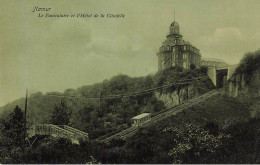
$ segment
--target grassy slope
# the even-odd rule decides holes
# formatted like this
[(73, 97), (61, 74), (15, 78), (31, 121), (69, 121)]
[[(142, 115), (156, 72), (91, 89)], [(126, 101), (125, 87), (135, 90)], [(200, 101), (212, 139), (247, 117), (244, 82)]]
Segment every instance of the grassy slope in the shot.
[[(225, 128), (233, 124), (239, 123), (243, 121), (249, 121), (250, 117), (249, 109), (244, 105), (240, 103), (234, 99), (224, 96), (218, 95), (204, 101), (203, 103), (196, 105), (186, 110), (168, 118), (160, 123), (155, 124), (147, 128), (141, 129), (137, 134), (130, 138), (126, 140), (127, 142), (134, 141), (142, 139), (146, 139), (143, 145), (147, 145), (147, 142), (151, 144), (150, 148), (146, 151), (156, 150), (154, 158), (148, 156), (144, 153), (143, 158), (145, 163), (171, 163), (172, 159), (167, 156), (169, 151), (173, 146), (175, 135), (163, 130), (173, 127), (177, 128), (178, 130), (182, 130), (185, 128), (184, 125), (189, 123), (195, 126), (200, 126), (204, 127), (207, 122), (213, 122), (219, 125), (220, 128)], [(131, 151), (132, 146), (123, 146)], [(132, 160), (133, 162), (126, 161), (126, 163), (131, 163), (136, 162)], [(140, 148), (143, 149), (143, 147)]]
[(180, 126), (184, 123), (190, 123), (198, 125), (204, 125), (208, 122), (213, 122), (217, 124), (222, 128), (223, 128), (233, 123), (239, 122), (240, 121), (244, 121), (248, 120), (250, 116), (249, 109), (244, 105), (236, 101), (235, 99), (224, 96), (218, 95), (213, 97), (212, 97), (199, 104), (189, 108), (169, 118), (160, 125), (163, 127), (167, 126), (164, 123), (170, 124), (174, 126)]

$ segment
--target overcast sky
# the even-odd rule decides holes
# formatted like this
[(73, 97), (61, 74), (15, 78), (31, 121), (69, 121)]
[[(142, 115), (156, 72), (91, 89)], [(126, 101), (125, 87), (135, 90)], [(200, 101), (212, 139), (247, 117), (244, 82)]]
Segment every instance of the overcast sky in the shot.
[[(0, 106), (24, 96), (26, 88), (31, 92), (41, 91), (45, 93), (49, 91), (63, 91), (68, 88), (74, 88), (102, 81), (120, 73), (132, 76), (142, 76), (155, 73), (157, 69), (157, 53), (169, 30), (169, 26), (174, 19), (174, 7), (176, 14), (176, 20), (180, 26), (180, 31), (184, 39), (200, 49), (202, 57), (210, 57), (223, 59), (230, 64), (238, 63), (245, 52), (260, 49), (260, 0), (155, 0), (78, 0), (74, 1), (58, 0), (29, 0), (25, 1), (17, 0), (0, 0)], [(37, 17), (39, 13), (60, 14), (124, 14), (126, 18), (41, 18)], [(35, 6), (51, 8), (50, 12), (32, 12)]]

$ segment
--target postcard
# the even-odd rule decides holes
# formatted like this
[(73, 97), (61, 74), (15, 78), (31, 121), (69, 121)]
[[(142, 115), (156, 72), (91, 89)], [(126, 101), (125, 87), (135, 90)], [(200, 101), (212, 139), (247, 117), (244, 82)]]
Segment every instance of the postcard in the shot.
[(54, 0), (29, 0), (25, 1), (17, 0), (10, 1), (0, 0), (0, 160), (2, 164), (146, 164), (250, 164), (260, 163), (260, 126), (260, 98), (260, 10), (260, 1), (256, 0), (145, 0)]

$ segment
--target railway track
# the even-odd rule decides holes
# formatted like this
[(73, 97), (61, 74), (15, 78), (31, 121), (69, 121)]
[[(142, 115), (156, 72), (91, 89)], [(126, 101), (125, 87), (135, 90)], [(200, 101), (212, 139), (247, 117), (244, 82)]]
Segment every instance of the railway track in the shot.
[(177, 106), (170, 108), (166, 109), (168, 110), (153, 117), (149, 120), (141, 124), (137, 127), (131, 127), (124, 130), (100, 141), (103, 142), (108, 142), (115, 138), (120, 138), (124, 139), (131, 136), (137, 132), (140, 126), (141, 127), (145, 127), (152, 124), (157, 123), (171, 116), (176, 114), (181, 111), (192, 106), (201, 102), (208, 98), (209, 98), (219, 93), (219, 91), (220, 90), (216, 89), (197, 97), (186, 102)]

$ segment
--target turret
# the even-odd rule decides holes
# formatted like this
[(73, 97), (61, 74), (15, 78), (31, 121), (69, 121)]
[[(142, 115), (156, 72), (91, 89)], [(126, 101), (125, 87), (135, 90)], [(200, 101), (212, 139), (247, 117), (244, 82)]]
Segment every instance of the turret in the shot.
[(172, 21), (172, 25), (171, 23), (169, 30), (170, 28), (169, 33), (169, 35), (175, 34), (174, 35), (178, 34), (179, 36), (179, 32), (180, 28), (178, 23), (174, 21), (173, 23)]

